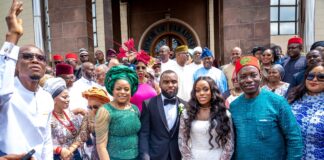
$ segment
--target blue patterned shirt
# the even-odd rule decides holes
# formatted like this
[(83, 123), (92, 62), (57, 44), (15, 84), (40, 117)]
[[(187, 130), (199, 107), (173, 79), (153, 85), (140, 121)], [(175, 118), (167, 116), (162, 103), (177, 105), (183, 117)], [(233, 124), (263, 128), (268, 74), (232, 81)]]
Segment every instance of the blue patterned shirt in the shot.
[(303, 160), (324, 160), (324, 92), (323, 92), (315, 96), (311, 96), (306, 94), (300, 99), (296, 101), (292, 104), (293, 113), (295, 114), (297, 121), (301, 127), (304, 145), (303, 156)]

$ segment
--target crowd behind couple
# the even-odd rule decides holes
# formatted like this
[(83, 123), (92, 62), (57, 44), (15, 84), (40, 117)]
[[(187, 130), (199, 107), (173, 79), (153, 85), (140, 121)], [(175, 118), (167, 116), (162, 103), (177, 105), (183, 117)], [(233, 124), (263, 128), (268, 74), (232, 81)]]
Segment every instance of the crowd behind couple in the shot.
[[(0, 53), (0, 95), (0, 152), (4, 159), (19, 159), (31, 149), (35, 149), (34, 159), (146, 159), (167, 160), (192, 159), (324, 159), (323, 147), (324, 87), (323, 42), (315, 43), (305, 57), (301, 55), (302, 47), (302, 38), (294, 37), (289, 40), (287, 57), (278, 58), (279, 54), (275, 50), (258, 48), (253, 49), (253, 56), (241, 56), (242, 52), (237, 46), (231, 53), (232, 62), (219, 69), (213, 66), (214, 57), (210, 50), (195, 48), (192, 53), (193, 62), (187, 65), (190, 51), (187, 46), (180, 46), (175, 49), (175, 61), (169, 59), (170, 49), (165, 46), (160, 47), (161, 63), (153, 63), (153, 74), (148, 74), (147, 70), (150, 65), (150, 57), (143, 51), (130, 52), (134, 48), (132, 40), (124, 44), (128, 50), (121, 51), (117, 56), (124, 64), (108, 67), (109, 71), (103, 74), (96, 73), (98, 83), (93, 82), (95, 66), (87, 61), (83, 63), (80, 71), (72, 65), (78, 59), (72, 54), (67, 54), (66, 60), (69, 64), (57, 63), (55, 69), (57, 78), (44, 78), (46, 63), (46, 56), (39, 48), (29, 45), (20, 47), (16, 45), (23, 32), (21, 22), (17, 17), (21, 10), (22, 4), (14, 0), (7, 20), (8, 32)], [(73, 82), (74, 77), (79, 77), (76, 73), (80, 73), (79, 81)], [(85, 51), (80, 50), (80, 59)], [(134, 63), (128, 63), (131, 56)], [(43, 87), (39, 86), (41, 79)], [(90, 146), (90, 151), (86, 149)]]

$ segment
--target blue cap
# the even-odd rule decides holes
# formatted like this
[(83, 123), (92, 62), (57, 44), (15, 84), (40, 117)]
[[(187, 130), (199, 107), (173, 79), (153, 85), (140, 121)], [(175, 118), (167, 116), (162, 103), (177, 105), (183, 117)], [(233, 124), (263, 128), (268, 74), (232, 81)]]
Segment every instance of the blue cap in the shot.
[(203, 50), (203, 51), (200, 58), (202, 59), (206, 57), (213, 57), (213, 54), (206, 46)]

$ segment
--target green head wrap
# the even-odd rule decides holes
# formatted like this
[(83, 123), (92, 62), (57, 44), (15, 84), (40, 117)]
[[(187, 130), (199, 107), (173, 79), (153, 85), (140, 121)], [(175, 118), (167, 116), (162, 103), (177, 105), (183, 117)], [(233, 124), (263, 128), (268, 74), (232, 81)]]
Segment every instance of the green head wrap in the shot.
[(123, 65), (119, 65), (111, 68), (107, 73), (105, 79), (105, 86), (107, 90), (110, 95), (113, 95), (113, 91), (115, 83), (117, 80), (122, 79), (128, 81), (130, 85), (131, 89), (131, 95), (132, 95), (137, 91), (138, 87), (138, 77), (135, 71)]

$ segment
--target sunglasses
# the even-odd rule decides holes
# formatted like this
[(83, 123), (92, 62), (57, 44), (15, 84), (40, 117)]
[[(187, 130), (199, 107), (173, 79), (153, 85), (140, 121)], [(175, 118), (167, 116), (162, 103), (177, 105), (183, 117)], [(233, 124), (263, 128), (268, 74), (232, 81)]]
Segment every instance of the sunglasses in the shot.
[(92, 106), (88, 106), (86, 107), (90, 110), (97, 109), (100, 107), (96, 105)]
[(147, 68), (144, 66), (136, 66), (136, 70), (141, 70), (139, 69), (145, 70)]
[(22, 59), (27, 60), (33, 60), (34, 58), (35, 56), (38, 61), (46, 62), (46, 58), (45, 55), (36, 54), (32, 53), (21, 53), (22, 57), (21, 55)]
[(61, 61), (54, 61), (55, 66), (57, 64), (59, 64), (63, 62)]
[(317, 74), (313, 73), (309, 73), (306, 78), (306, 79), (310, 81), (314, 80), (315, 76), (316, 77), (318, 81), (323, 82), (324, 82), (324, 73), (319, 73)]

